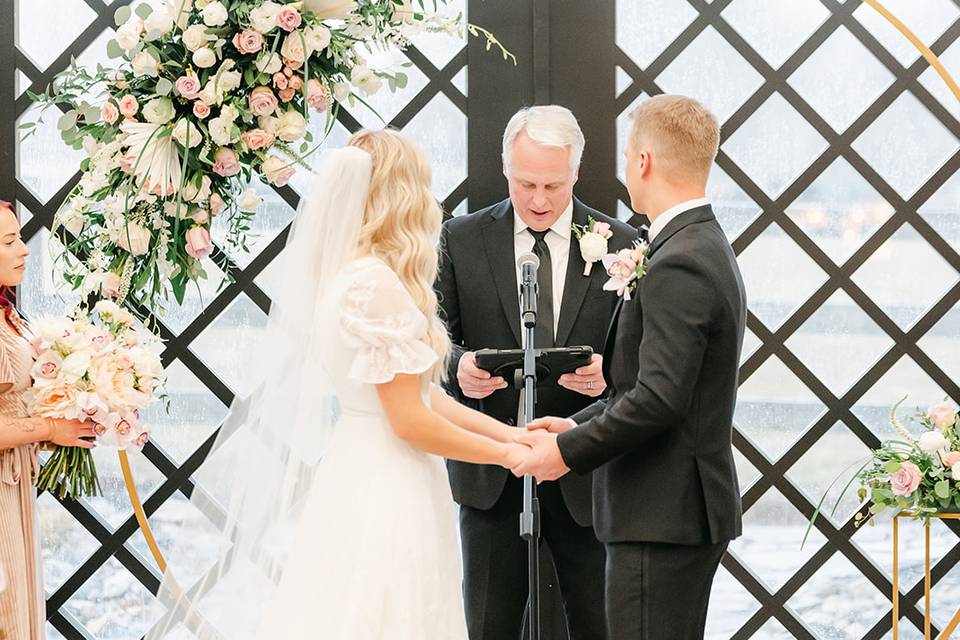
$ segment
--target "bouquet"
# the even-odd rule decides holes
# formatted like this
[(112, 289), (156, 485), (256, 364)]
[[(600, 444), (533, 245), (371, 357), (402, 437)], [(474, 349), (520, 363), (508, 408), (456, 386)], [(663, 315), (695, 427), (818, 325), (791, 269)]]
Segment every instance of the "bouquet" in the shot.
[[(26, 397), (28, 412), (34, 416), (92, 421), (98, 444), (126, 450), (141, 450), (149, 438), (148, 428), (139, 421), (139, 411), (163, 395), (165, 377), (161, 359), (151, 348), (155, 339), (148, 332), (134, 328), (135, 317), (112, 301), (102, 300), (95, 305), (92, 315), (77, 309), (71, 317), (41, 317), (31, 325), (36, 335), (33, 345), (37, 356), (31, 372), (34, 382)], [(90, 450), (76, 447), (61, 447), (56, 450), (42, 469), (38, 481), (38, 489), (49, 491), (61, 498), (97, 495), (99, 490), (96, 470)]]
[[(288, 183), (298, 166), (307, 167), (304, 159), (321, 145), (308, 128), (310, 118), (325, 117), (324, 137), (332, 128), (341, 101), (362, 101), (383, 87), (404, 88), (407, 75), (371, 69), (363, 55), (373, 47), (406, 46), (411, 36), (421, 31), (460, 31), (459, 18), (443, 17), (424, 8), (424, 0), (167, 0), (159, 3), (118, 7), (115, 16), (118, 28), (106, 51), (118, 66), (87, 69), (72, 63), (43, 94), (30, 96), (44, 107), (64, 110), (58, 121), (65, 143), (86, 152), (80, 180), (57, 215), (55, 230), (66, 251), (58, 251), (68, 284), (86, 295), (123, 300), (131, 291), (137, 301), (157, 310), (170, 291), (181, 304), (189, 283), (206, 276), (200, 260), (212, 254), (211, 221), (218, 216), (226, 218), (226, 253), (247, 248), (246, 236), (261, 199), (246, 186), (254, 177), (280, 188)], [(491, 34), (470, 24), (470, 33), (487, 35), (488, 45), (498, 44)]]
[[(960, 416), (957, 405), (946, 400), (930, 407), (925, 412), (918, 409), (912, 420), (919, 423), (923, 431), (917, 438), (898, 419), (897, 412), (906, 397), (893, 407), (890, 418), (893, 427), (900, 439), (884, 441), (879, 448), (872, 451), (868, 459), (850, 479), (833, 506), (834, 513), (846, 491), (855, 481), (859, 480), (858, 498), (862, 501), (869, 497), (872, 503), (867, 517), (857, 512), (855, 519), (858, 525), (891, 508), (901, 511), (907, 511), (919, 518), (928, 518), (946, 513), (960, 512)], [(811, 518), (804, 541), (821, 509), (826, 495), (825, 491)], [(839, 475), (827, 490), (837, 482)]]

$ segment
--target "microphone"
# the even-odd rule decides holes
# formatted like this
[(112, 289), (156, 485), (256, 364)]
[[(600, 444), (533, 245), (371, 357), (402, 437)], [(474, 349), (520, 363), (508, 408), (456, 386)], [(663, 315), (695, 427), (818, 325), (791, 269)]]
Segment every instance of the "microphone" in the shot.
[(538, 288), (537, 276), (540, 263), (539, 257), (530, 251), (518, 257), (517, 263), (521, 274), (521, 305), (523, 325), (527, 328), (534, 327), (536, 323)]

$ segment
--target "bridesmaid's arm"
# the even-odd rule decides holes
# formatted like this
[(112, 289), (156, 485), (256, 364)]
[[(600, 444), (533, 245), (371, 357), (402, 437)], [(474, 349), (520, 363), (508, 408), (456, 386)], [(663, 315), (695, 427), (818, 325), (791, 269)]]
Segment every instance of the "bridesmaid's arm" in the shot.
[(430, 387), (431, 408), (451, 422), (462, 428), (472, 432), (503, 443), (513, 442), (513, 437), (518, 433), (516, 429), (510, 427), (495, 419), (458, 402), (434, 384)]
[(5, 416), (0, 416), (0, 450), (10, 449), (27, 444), (49, 441), (52, 435), (52, 420), (47, 418), (20, 418)]

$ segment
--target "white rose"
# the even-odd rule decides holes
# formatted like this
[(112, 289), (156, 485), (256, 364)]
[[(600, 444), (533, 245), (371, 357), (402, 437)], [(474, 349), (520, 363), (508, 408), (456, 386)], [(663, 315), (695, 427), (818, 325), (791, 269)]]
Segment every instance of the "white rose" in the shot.
[(151, 233), (148, 229), (141, 225), (136, 223), (127, 223), (118, 227), (113, 236), (113, 241), (123, 249), (135, 256), (143, 255), (148, 252), (151, 238)]
[(200, 68), (209, 68), (216, 64), (217, 59), (214, 51), (209, 48), (204, 47), (199, 49), (194, 52), (192, 58), (193, 64)]
[(138, 32), (128, 23), (119, 28), (116, 33), (115, 39), (118, 45), (127, 53), (128, 53), (136, 47), (140, 40)]
[(228, 93), (240, 87), (242, 79), (241, 73), (234, 71), (221, 71), (214, 79), (217, 90), (221, 93)]
[(197, 203), (203, 202), (210, 198), (211, 190), (211, 180), (209, 176), (203, 174), (199, 190), (192, 181), (186, 184), (182, 193), (184, 199), (190, 202)]
[(170, 121), (175, 115), (175, 109), (171, 99), (164, 97), (160, 97), (149, 101), (143, 108), (142, 112), (147, 122), (154, 124), (163, 124)]
[(212, 139), (218, 146), (227, 146), (234, 142), (232, 132), (234, 126), (232, 120), (220, 117), (209, 120), (208, 129)]
[(274, 52), (264, 52), (258, 59), (256, 63), (257, 70), (268, 75), (272, 75), (280, 71), (283, 65), (280, 55)]
[(281, 54), (285, 59), (300, 62), (305, 60), (306, 54), (304, 47), (304, 42), (301, 38), (300, 33), (295, 31), (285, 37), (281, 50)]
[(276, 136), (279, 128), (279, 118), (272, 116), (260, 116), (258, 121), (260, 128), (274, 136)]
[(243, 211), (254, 211), (259, 207), (262, 202), (262, 200), (254, 189), (248, 188), (240, 196), (237, 201), (239, 208)]
[(61, 367), (61, 371), (63, 376), (68, 382), (73, 383), (77, 381), (87, 373), (91, 363), (91, 353), (88, 351), (77, 351), (64, 358)]
[(283, 113), (279, 118), (277, 133), (277, 137), (287, 142), (292, 142), (297, 140), (304, 136), (306, 129), (306, 123), (302, 114), (298, 111), (290, 110)]
[(347, 82), (342, 81), (336, 83), (333, 88), (334, 97), (338, 102), (342, 102), (347, 99), (352, 91), (351, 85)]
[(61, 210), (58, 214), (57, 218), (59, 224), (66, 228), (69, 232), (75, 236), (79, 235), (83, 230), (86, 224), (86, 215), (72, 207), (70, 208)]
[(362, 91), (366, 96), (371, 96), (378, 92), (382, 85), (381, 79), (373, 72), (364, 66), (356, 66), (351, 73), (351, 83)]
[(177, 15), (176, 24), (182, 30), (186, 29), (188, 20), (193, 8), (193, 4), (192, 0), (167, 0), (166, 6), (168, 11), (171, 16)]
[(194, 148), (202, 142), (202, 135), (199, 129), (191, 122), (184, 118), (179, 120), (172, 134), (173, 139), (183, 146), (189, 146), (189, 148)]
[(164, 35), (170, 32), (174, 26), (174, 20), (170, 13), (164, 8), (154, 10), (145, 20), (144, 25), (147, 33), (156, 32), (160, 35)]
[(203, 23), (209, 27), (215, 27), (223, 25), (228, 20), (228, 12), (222, 3), (215, 0), (202, 9)]
[(220, 117), (233, 123), (239, 116), (239, 111), (236, 107), (231, 104), (229, 104), (222, 107)]
[(158, 75), (158, 61), (149, 53), (145, 51), (141, 51), (132, 59), (131, 63), (135, 76), (140, 77), (147, 76), (154, 77)]
[(607, 240), (598, 234), (594, 233), (584, 233), (579, 241), (579, 245), (582, 256), (586, 262), (595, 262), (604, 256), (608, 251), (608, 245)]
[(250, 15), (251, 25), (253, 29), (263, 34), (267, 34), (277, 26), (276, 19), (277, 15), (282, 8), (279, 4), (272, 2), (264, 2), (262, 5), (250, 11)]
[(317, 52), (324, 50), (329, 44), (331, 40), (331, 35), (329, 30), (325, 27), (320, 25), (309, 27), (302, 32), (308, 49), (311, 54)]
[(183, 33), (182, 37), (184, 45), (189, 51), (194, 52), (205, 46), (207, 39), (206, 29), (203, 25), (195, 24), (186, 29)]
[(921, 435), (918, 441), (919, 448), (928, 453), (932, 453), (945, 448), (948, 446), (948, 441), (940, 431), (928, 431)]

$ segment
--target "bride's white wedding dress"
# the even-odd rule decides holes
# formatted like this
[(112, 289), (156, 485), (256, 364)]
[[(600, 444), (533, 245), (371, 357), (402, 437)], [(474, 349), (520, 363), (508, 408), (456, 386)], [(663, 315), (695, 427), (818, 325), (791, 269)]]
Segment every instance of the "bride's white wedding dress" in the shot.
[[(417, 450), (394, 435), (382, 409), (375, 385), (391, 380), (396, 374), (423, 374), (437, 361), (436, 353), (422, 341), (429, 325), (394, 272), (379, 259), (366, 258), (347, 263), (322, 297), (317, 332), (327, 338), (320, 350), (323, 363), (334, 383), (342, 412), (307, 498), (292, 545), (298, 557), (285, 572), (266, 609), (259, 637), (272, 639), (373, 640), (463, 640), (467, 637), (461, 593), (461, 567), (455, 524), (455, 509), (442, 459)], [(424, 401), (428, 401), (429, 383), (425, 375), (422, 384)]]

